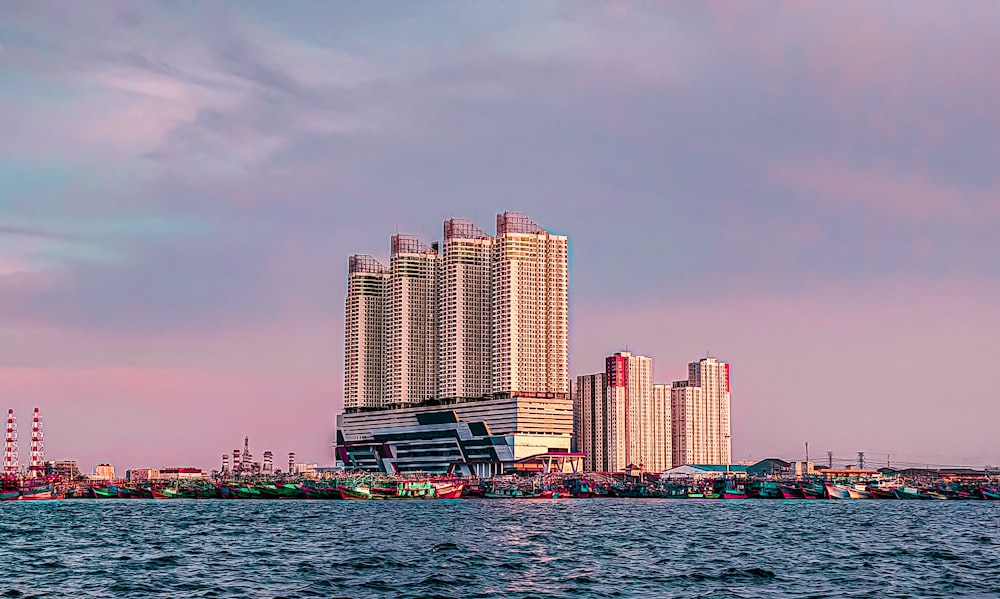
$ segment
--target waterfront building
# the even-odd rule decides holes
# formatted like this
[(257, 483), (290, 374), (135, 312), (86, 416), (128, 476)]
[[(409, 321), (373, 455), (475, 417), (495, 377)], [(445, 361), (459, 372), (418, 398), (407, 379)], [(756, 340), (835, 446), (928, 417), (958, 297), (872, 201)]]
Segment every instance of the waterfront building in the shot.
[(176, 467), (148, 468), (134, 468), (126, 471), (126, 479), (132, 483), (171, 480), (187, 480), (207, 478), (207, 473), (199, 468), (191, 467)]
[(744, 478), (748, 476), (747, 469), (748, 467), (744, 465), (716, 464), (682, 464), (674, 467), (662, 473), (661, 478), (667, 479), (676, 478), (684, 479), (691, 478), (710, 478), (715, 479), (721, 477)]
[(607, 358), (605, 373), (578, 376), (576, 398), (580, 430), (578, 438), (579, 448), (586, 453), (585, 468), (589, 470), (617, 472), (633, 469), (648, 471), (661, 471), (671, 466), (671, 443), (669, 387), (652, 384), (652, 358), (625, 352), (619, 352)]
[(384, 337), (384, 403), (403, 407), (437, 397), (437, 362), (438, 326), (437, 280), (440, 258), (436, 244), (427, 245), (412, 235), (397, 234), (392, 236), (388, 286), (385, 302)]
[(730, 408), (730, 365), (710, 357), (689, 364), (688, 379), (674, 382), (671, 391), (671, 403), (673, 464), (732, 464)]
[[(410, 467), (395, 454), (365, 460), (363, 445), (392, 434), (382, 430), (408, 428), (410, 446), (438, 434), (416, 420), (415, 413), (453, 408), (463, 423), (483, 423), (493, 432), (481, 436), (509, 447), (512, 460), (553, 451), (569, 452), (572, 448), (573, 414), (568, 371), (568, 238), (547, 232), (522, 214), (506, 212), (497, 215), (497, 233), (493, 238), (467, 220), (454, 218), (444, 221), (442, 247), (402, 234), (393, 235), (388, 268), (369, 256), (353, 256), (350, 261), (346, 315), (344, 414), (338, 417), (337, 453), (343, 464), (376, 468), (403, 469)], [(430, 464), (426, 467), (473, 470), (465, 466), (481, 458), (466, 456)], [(501, 472), (510, 465), (499, 450), (483, 468)], [(381, 370), (371, 366), (381, 360)]]
[(521, 213), (505, 212), (497, 215), (497, 226), (493, 257), (493, 316), (492, 383), (494, 395), (515, 396), (524, 392), (533, 393), (546, 392), (565, 397), (569, 395), (568, 362), (568, 237), (547, 232)]
[(601, 373), (578, 376), (574, 396), (576, 427), (576, 448), (585, 454), (583, 467), (587, 471), (613, 471), (607, 447), (616, 445), (612, 442), (605, 442), (608, 436), (614, 434), (611, 424), (612, 408), (608, 400), (607, 374)]
[(103, 463), (98, 465), (95, 469), (94, 477), (103, 480), (115, 480), (115, 468), (109, 464)]
[(76, 460), (50, 460), (45, 463), (45, 470), (47, 475), (57, 475), (62, 481), (72, 481), (80, 478), (80, 472)]
[(393, 472), (424, 471), (486, 476), (514, 470), (519, 461), (550, 452), (570, 452), (573, 432), (573, 400), (537, 394), (530, 396), (463, 401), (428, 402), (421, 406), (366, 412), (345, 412), (337, 416), (337, 437), (335, 449), (339, 465), (367, 470)]
[(492, 272), (494, 239), (468, 220), (453, 218), (444, 222), (441, 268), (439, 286), (438, 347), (438, 398), (484, 398), (492, 393)]
[(344, 407), (352, 409), (377, 409), (385, 404), (383, 349), (383, 341), (385, 294), (388, 277), (387, 268), (370, 255), (352, 255), (349, 259), (348, 290), (345, 309), (345, 336)]

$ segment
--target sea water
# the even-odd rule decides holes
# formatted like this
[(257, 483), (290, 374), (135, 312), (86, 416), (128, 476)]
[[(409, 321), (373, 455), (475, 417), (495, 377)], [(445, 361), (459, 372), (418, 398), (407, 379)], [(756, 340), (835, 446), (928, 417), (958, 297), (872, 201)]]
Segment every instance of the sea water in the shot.
[(396, 502), (221, 500), (71, 500), (51, 502), (3, 502), (0, 506), (0, 597), (348, 597), (352, 598), (457, 597), (469, 598), (688, 597), (1000, 597), (1000, 502), (577, 499), (569, 500), (453, 500)]

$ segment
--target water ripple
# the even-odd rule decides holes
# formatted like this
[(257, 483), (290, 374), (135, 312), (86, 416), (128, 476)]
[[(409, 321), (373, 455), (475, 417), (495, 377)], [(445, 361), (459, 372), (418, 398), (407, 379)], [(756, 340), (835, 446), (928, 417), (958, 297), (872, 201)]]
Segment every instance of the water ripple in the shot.
[(4, 566), (0, 597), (251, 597), (297, 599), (311, 597), (389, 598), (434, 597), (520, 598), (619, 597), (979, 597), (1000, 595), (996, 564), (1000, 563), (1000, 502), (852, 502), (625, 500), (607, 499), (552, 501), (327, 502), (233, 501), (76, 501), (0, 504), (0, 561)]

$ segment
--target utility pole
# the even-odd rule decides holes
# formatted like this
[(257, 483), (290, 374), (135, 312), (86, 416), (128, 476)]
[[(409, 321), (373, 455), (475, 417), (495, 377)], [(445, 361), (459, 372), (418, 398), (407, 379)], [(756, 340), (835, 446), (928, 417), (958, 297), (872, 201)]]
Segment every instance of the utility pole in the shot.
[(828, 461), (828, 466), (831, 470), (833, 467), (833, 452), (831, 451), (827, 451)]
[(809, 460), (809, 442), (805, 442), (805, 461), (808, 462)]
[(859, 451), (858, 453), (857, 451), (858, 461), (858, 468), (862, 470), (864, 469), (865, 463), (865, 452), (861, 451)]
[(891, 464), (890, 460), (891, 454), (888, 454), (887, 452), (887, 469), (891, 469)]

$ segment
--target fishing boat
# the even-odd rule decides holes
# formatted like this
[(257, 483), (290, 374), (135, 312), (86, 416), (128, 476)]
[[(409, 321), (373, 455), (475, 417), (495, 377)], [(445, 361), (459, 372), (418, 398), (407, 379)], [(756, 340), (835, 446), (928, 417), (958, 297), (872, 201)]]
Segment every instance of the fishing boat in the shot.
[(151, 486), (139, 487), (139, 489), (142, 495), (142, 498), (149, 499), (166, 499), (169, 497), (161, 491), (156, 489)]
[(899, 487), (894, 490), (894, 493), (897, 499), (906, 500), (929, 500), (934, 498), (929, 495), (924, 493), (913, 487)]
[(874, 499), (897, 499), (897, 498), (894, 492), (894, 488), (884, 487), (869, 485), (867, 489)]
[(763, 481), (765, 482), (760, 482), (756, 489), (757, 494), (760, 498), (767, 499), (782, 499), (782, 492), (777, 483), (772, 481)]
[(855, 485), (848, 488), (848, 492), (852, 500), (870, 499), (874, 498), (871, 492), (865, 489), (864, 485)]
[(483, 497), (489, 499), (517, 499), (532, 498), (533, 494), (524, 491), (518, 488), (511, 486), (506, 487), (495, 487), (489, 488), (483, 493)]
[(802, 499), (805, 497), (801, 488), (796, 486), (781, 485), (780, 489), (783, 499)]
[(20, 500), (50, 500), (55, 498), (52, 486), (40, 486), (42, 487), (26, 488), (22, 489), (20, 493)]
[(722, 499), (747, 499), (747, 493), (745, 488), (736, 488), (727, 486), (722, 493)]
[(803, 484), (799, 486), (804, 498), (813, 500), (820, 499), (825, 499), (827, 496), (826, 490), (824, 485), (813, 485)]
[(988, 500), (1000, 500), (1000, 489), (989, 489), (982, 486), (979, 490), (981, 495), (983, 499)]
[(9, 500), (15, 500), (19, 499), (20, 495), (20, 490), (5, 490), (0, 492), (0, 501)]
[(301, 491), (303, 495), (306, 499), (341, 499), (339, 491), (335, 488), (323, 486), (302, 484)]
[(296, 498), (301, 495), (299, 488), (292, 485), (286, 485), (264, 484), (258, 486), (262, 498), (275, 499), (281, 499)]
[(245, 486), (241, 487), (234, 487), (230, 488), (231, 493), (237, 498), (242, 499), (256, 499), (261, 498), (261, 491), (253, 486)]
[(119, 496), (117, 487), (112, 485), (107, 487), (90, 487), (90, 493), (93, 498), (98, 499), (107, 499), (118, 498)]
[(373, 495), (369, 487), (362, 485), (352, 487), (345, 485), (338, 485), (338, 489), (342, 499), (345, 500), (370, 500), (378, 498)]
[(461, 498), (465, 483), (457, 483), (435, 482), (432, 485), (436, 497), (440, 499), (454, 499)]
[(838, 485), (830, 483), (826, 483), (825, 487), (827, 495), (830, 499), (852, 499), (848, 487), (842, 485)]

